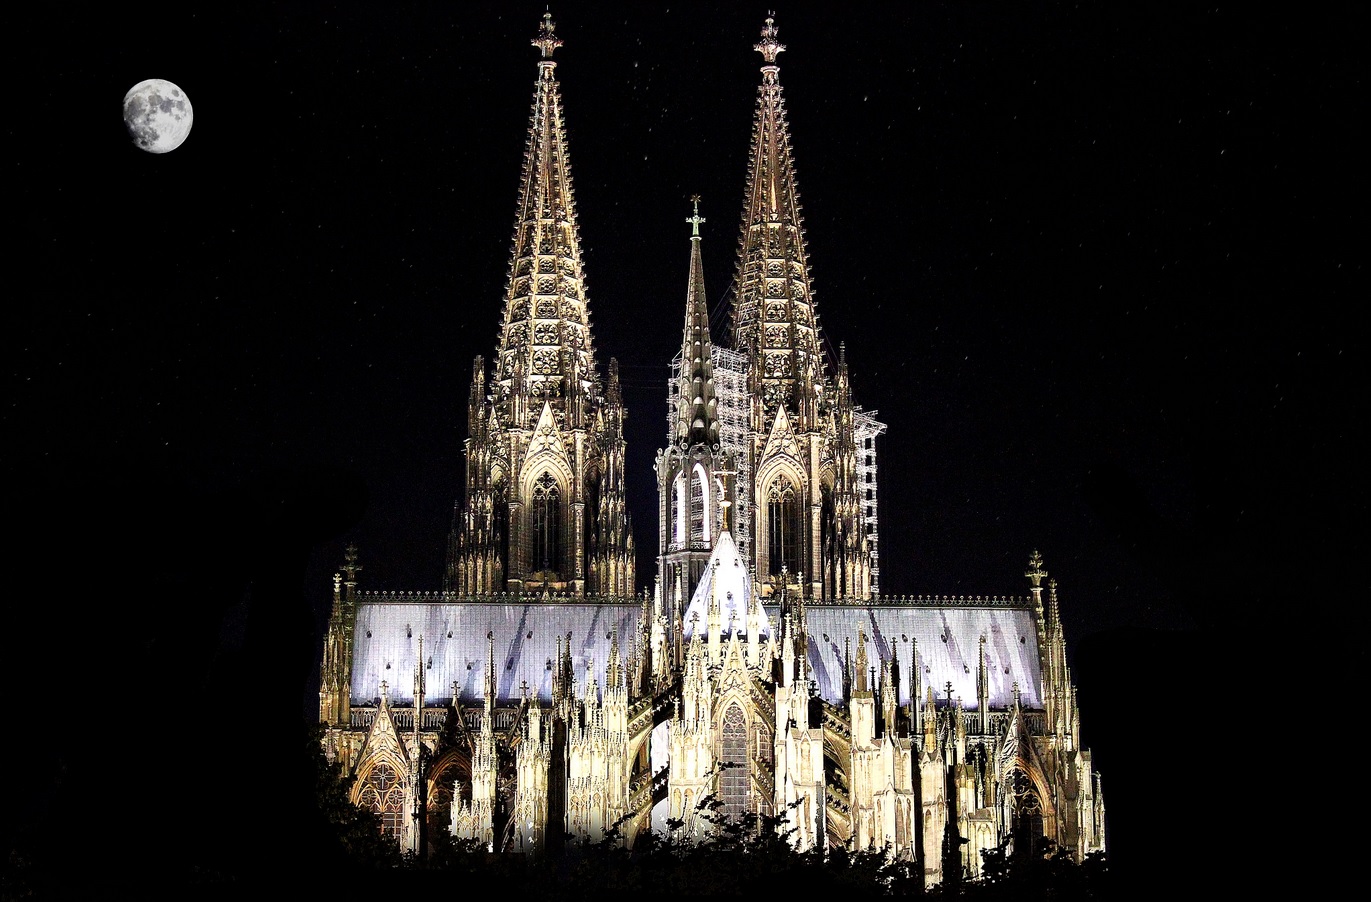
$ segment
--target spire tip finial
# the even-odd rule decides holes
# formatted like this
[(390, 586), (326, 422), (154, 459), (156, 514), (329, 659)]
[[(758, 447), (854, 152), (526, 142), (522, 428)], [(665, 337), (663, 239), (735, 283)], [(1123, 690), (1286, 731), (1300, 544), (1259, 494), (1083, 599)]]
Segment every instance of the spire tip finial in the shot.
[(563, 41), (555, 36), (555, 24), (552, 20), (551, 14), (548, 10), (544, 15), (540, 24), (537, 37), (530, 43), (541, 50), (542, 60), (550, 60), (555, 49), (563, 45)]
[(767, 65), (771, 66), (775, 65), (777, 55), (787, 48), (777, 40), (777, 29), (774, 23), (775, 11), (769, 11), (761, 32), (761, 39), (758, 44), (754, 45), (754, 49), (762, 54)]
[(692, 238), (700, 238), (699, 225), (707, 220), (699, 215), (699, 206), (701, 199), (700, 195), (694, 194), (690, 199), (693, 205), (693, 215), (685, 220), (692, 225)]

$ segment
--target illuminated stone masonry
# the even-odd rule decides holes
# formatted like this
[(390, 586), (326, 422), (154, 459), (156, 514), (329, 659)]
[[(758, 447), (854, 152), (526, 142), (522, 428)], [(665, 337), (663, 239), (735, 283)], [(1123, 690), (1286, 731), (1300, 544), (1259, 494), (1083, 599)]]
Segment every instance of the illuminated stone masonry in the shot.
[(405, 848), (420, 852), (438, 831), (511, 852), (540, 852), (575, 837), (595, 840), (616, 826), (629, 846), (648, 830), (706, 831), (700, 803), (718, 799), (726, 816), (787, 814), (796, 847), (873, 847), (917, 863), (931, 886), (952, 869), (976, 875), (983, 849), (1054, 842), (1078, 859), (1105, 847), (1104, 804), (1089, 751), (1080, 747), (1080, 716), (1065, 654), (1057, 588), (1033, 552), (1026, 598), (879, 595), (877, 453), (886, 425), (854, 403), (845, 354), (827, 358), (814, 302), (777, 58), (784, 49), (769, 18), (755, 47), (762, 55), (728, 347), (710, 336), (698, 198), (692, 210), (684, 325), (667, 392), (667, 444), (657, 455), (658, 569), (651, 592), (636, 594), (633, 538), (624, 493), (624, 408), (613, 360), (602, 382), (593, 351), (554, 51), (560, 44), (548, 14), (532, 44), (541, 50), (494, 369), (475, 361), (468, 412), (465, 491), (457, 502), (442, 592), (361, 592), (355, 548), (334, 580), (333, 607), (321, 668), (320, 713), (327, 757), (341, 764), (354, 801), (378, 812), (384, 830)]

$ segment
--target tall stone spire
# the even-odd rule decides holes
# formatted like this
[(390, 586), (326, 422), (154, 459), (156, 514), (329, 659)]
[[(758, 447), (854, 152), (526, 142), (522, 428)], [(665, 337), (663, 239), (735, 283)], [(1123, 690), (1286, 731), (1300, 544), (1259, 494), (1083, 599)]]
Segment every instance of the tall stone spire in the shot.
[(541, 52), (523, 163), (513, 241), (492, 389), (500, 425), (532, 428), (545, 404), (550, 404), (563, 429), (585, 428), (593, 419), (598, 383), (586, 301), (585, 281), (561, 95), (552, 54), (560, 44), (550, 13), (545, 14), (533, 43)]
[(732, 312), (733, 350), (746, 360), (746, 387), (732, 390), (731, 370), (720, 369), (722, 421), (726, 435), (734, 422), (735, 397), (743, 396), (749, 441), (739, 466), (747, 475), (738, 513), (750, 532), (747, 543), (764, 597), (790, 588), (808, 599), (857, 599), (870, 597), (875, 571), (875, 488), (875, 438), (885, 427), (855, 405), (844, 359), (829, 367), (815, 305), (785, 102), (779, 79), (778, 56), (784, 51), (773, 19), (767, 18), (755, 48), (763, 57), (750, 148)]
[(774, 19), (767, 18), (755, 49), (763, 55), (762, 77), (754, 118), (738, 264), (734, 286), (733, 336), (736, 349), (752, 357), (752, 384), (761, 407), (754, 407), (754, 429), (763, 429), (772, 422), (779, 407), (787, 407), (797, 430), (816, 429), (823, 392), (824, 369), (786, 113), (776, 58), (786, 47), (778, 42)]
[(687, 448), (696, 444), (711, 446), (719, 443), (719, 428), (712, 367), (712, 346), (709, 327), (709, 317), (704, 284), (699, 225), (706, 220), (699, 215), (700, 196), (692, 196), (694, 212), (687, 220), (692, 226), (690, 264), (687, 291), (687, 304), (681, 354), (682, 362), (676, 425), (674, 439), (677, 444)]
[(465, 495), (454, 512), (444, 589), (466, 595), (487, 596), (497, 592), (534, 590), (630, 596), (636, 592), (633, 538), (625, 501), (623, 428), (625, 413), (613, 359), (607, 386), (600, 380), (590, 332), (583, 265), (562, 104), (553, 53), (560, 46), (550, 14), (545, 14), (532, 44), (541, 51), (522, 166), (511, 258), (492, 373), (487, 379), (483, 361), (477, 357), (469, 403)]

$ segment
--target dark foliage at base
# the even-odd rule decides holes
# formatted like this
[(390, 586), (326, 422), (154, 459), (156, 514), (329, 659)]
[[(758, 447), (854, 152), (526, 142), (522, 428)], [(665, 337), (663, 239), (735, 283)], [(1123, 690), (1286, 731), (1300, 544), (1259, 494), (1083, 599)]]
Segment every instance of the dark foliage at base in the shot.
[[(559, 855), (529, 856), (488, 852), (482, 844), (441, 834), (431, 838), (427, 855), (391, 857), (369, 846), (376, 829), (368, 817), (355, 818), (342, 809), (330, 821), (348, 832), (339, 834), (339, 845), (361, 848), (366, 858), (355, 858), (347, 871), (347, 886), (409, 887), (414, 889), (490, 885), (530, 898), (565, 899), (823, 898), (911, 897), (1065, 901), (1112, 898), (1112, 883), (1105, 857), (1097, 853), (1079, 865), (1051, 844), (1034, 855), (1012, 855), (1005, 846), (985, 853), (982, 878), (925, 887), (921, 868), (909, 861), (889, 861), (883, 851), (837, 848), (822, 852), (796, 852), (789, 843), (784, 817), (750, 817), (734, 822), (720, 816), (721, 803), (709, 796), (697, 806), (696, 816), (710, 825), (702, 838), (687, 837), (680, 821), (669, 822), (669, 832), (640, 836), (631, 852), (623, 847), (617, 827), (600, 843), (568, 841)], [(346, 802), (345, 791), (321, 784), (320, 795)]]
[(303, 785), (299, 798), (277, 797), (278, 824), (258, 823), (255, 837), (180, 858), (157, 853), (160, 842), (149, 837), (143, 858), (93, 859), (73, 845), (40, 850), (24, 842), (9, 850), (0, 873), (0, 900), (146, 898), (169, 892), (187, 892), (202, 900), (257, 899), (296, 889), (314, 894), (385, 892), (449, 892), (458, 887), (493, 886), (519, 897), (546, 899), (861, 898), (913, 896), (1065, 901), (1113, 898), (1115, 890), (1105, 858), (1095, 854), (1078, 866), (1065, 852), (1051, 848), (1034, 856), (1008, 854), (1004, 847), (984, 853), (983, 877), (925, 888), (921, 869), (908, 861), (889, 862), (882, 851), (846, 849), (801, 853), (791, 848), (780, 818), (750, 817), (734, 823), (719, 816), (720, 803), (707, 797), (695, 814), (712, 826), (702, 838), (686, 838), (680, 822), (672, 822), (670, 833), (639, 837), (632, 852), (622, 847), (616, 831), (599, 843), (569, 841), (558, 855), (528, 856), (487, 852), (480, 844), (440, 835), (431, 838), (426, 856), (403, 855), (383, 837), (376, 817), (350, 803), (347, 784), (321, 754), (317, 727), (304, 730), (297, 751)]

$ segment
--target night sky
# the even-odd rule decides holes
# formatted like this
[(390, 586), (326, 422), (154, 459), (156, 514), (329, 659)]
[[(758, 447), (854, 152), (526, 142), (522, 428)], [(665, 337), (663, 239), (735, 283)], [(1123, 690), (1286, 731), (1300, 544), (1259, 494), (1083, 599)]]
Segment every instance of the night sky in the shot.
[[(1059, 585), (1087, 732), (1110, 805), (1111, 853), (1135, 866), (1164, 842), (1146, 829), (1156, 783), (1206, 779), (1180, 752), (1258, 715), (1304, 676), (1292, 636), (1341, 623), (1351, 561), (1365, 559), (1367, 497), (1351, 435), (1367, 413), (1364, 198), (1364, 55), (1353, 49), (1351, 5), (1266, 20), (1235, 6), (865, 3), (857, 13), (777, 8), (781, 69), (821, 324), (833, 351), (845, 342), (857, 401), (890, 426), (879, 445), (882, 587), (887, 593), (1026, 594), (1023, 570), (1034, 547)], [(9, 295), (0, 466), (13, 525), (9, 546), (11, 695), (35, 711), (88, 703), (107, 726), (194, 708), (202, 718), (312, 709), (321, 624), (345, 544), (360, 546), (363, 588), (436, 590), (460, 474), (472, 357), (494, 352), (536, 66), (540, 3), (338, 4), (254, 13), (141, 4), (136, 12), (29, 11), (16, 27), (7, 157)], [(767, 5), (712, 3), (552, 7), (598, 364), (619, 358), (628, 409), (629, 491), (643, 588), (656, 570), (654, 455), (665, 438), (665, 383), (684, 315), (691, 194), (701, 194), (707, 294), (721, 328), (733, 270), (760, 56), (752, 51)], [(153, 156), (129, 144), (119, 114), (127, 88), (152, 76), (177, 82), (194, 104), (195, 126), (182, 148)], [(45, 740), (25, 800), (45, 818), (91, 766), (76, 750)], [(1329, 681), (1366, 660), (1359, 647), (1321, 662)]]

